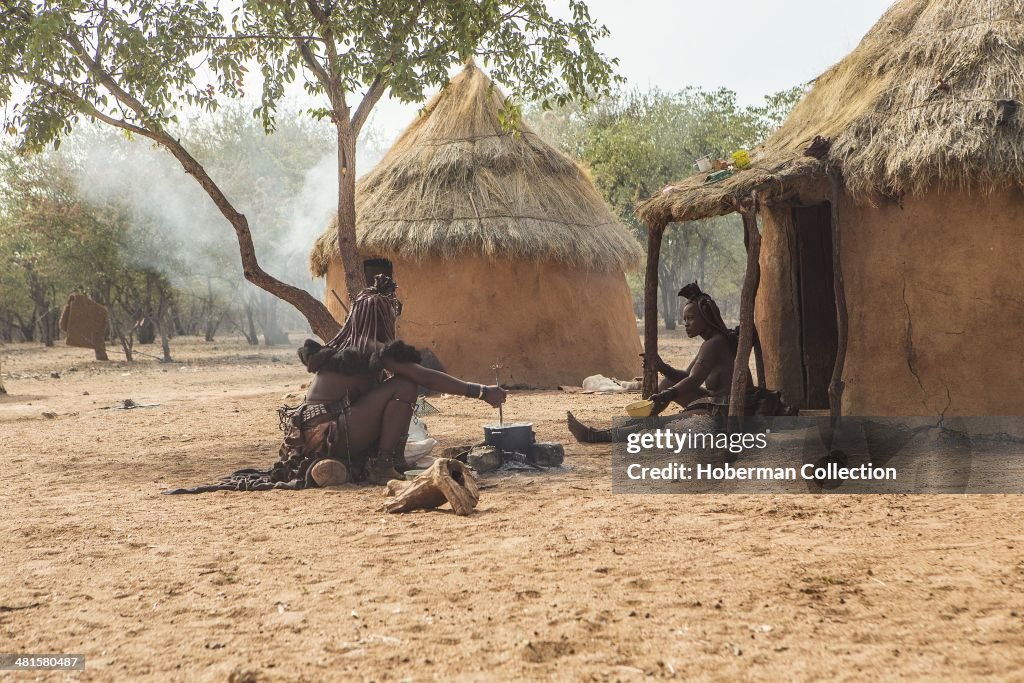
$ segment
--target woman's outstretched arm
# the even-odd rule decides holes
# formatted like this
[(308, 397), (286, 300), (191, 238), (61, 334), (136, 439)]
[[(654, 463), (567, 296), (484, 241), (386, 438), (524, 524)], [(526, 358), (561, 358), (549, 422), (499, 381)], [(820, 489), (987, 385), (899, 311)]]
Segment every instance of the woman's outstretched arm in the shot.
[(480, 398), (495, 407), (505, 402), (508, 392), (499, 386), (468, 383), (446, 373), (424, 367), (418, 363), (400, 362), (385, 359), (384, 367), (393, 374), (405, 377), (419, 385), (438, 392), (466, 396), (472, 398)]

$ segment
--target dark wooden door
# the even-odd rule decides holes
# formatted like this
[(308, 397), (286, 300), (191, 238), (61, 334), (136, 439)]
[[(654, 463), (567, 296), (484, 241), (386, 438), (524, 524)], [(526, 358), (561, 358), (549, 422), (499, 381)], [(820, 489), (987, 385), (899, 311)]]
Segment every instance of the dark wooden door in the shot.
[(804, 376), (804, 409), (829, 409), (828, 389), (836, 359), (838, 340), (832, 255), (831, 214), (830, 203), (815, 206), (793, 208), (793, 214), (798, 256), (797, 271), (802, 357)]

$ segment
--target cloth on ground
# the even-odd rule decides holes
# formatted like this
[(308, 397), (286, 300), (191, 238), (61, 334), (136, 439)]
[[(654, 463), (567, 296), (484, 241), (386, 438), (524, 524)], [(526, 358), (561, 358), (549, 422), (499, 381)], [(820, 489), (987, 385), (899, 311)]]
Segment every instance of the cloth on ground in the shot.
[(642, 390), (642, 381), (625, 381), (606, 377), (599, 374), (585, 378), (582, 385), (583, 393), (620, 393), (638, 391)]
[(355, 477), (366, 464), (349, 457), (346, 440), (347, 402), (328, 404), (313, 402), (296, 407), (282, 406), (278, 412), (285, 438), (279, 450), (279, 460), (269, 469), (244, 468), (223, 477), (217, 483), (163, 491), (165, 495), (194, 494), (216, 491), (260, 491), (276, 489), (297, 490), (315, 486), (306, 475), (310, 466), (318, 460), (329, 457), (343, 461)]

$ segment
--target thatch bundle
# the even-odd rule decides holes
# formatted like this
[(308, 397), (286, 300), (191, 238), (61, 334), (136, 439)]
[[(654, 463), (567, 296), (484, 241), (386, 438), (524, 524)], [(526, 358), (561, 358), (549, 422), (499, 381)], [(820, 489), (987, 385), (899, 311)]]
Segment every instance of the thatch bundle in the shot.
[[(649, 224), (692, 219), (735, 211), (735, 200), (757, 189), (767, 198), (786, 195), (808, 178), (822, 175), (828, 163), (841, 167), (847, 191), (854, 196), (919, 194), (935, 186), (983, 190), (1024, 186), (1024, 112), (1016, 112), (1024, 98), (1024, 4), (1019, 0), (901, 0), (889, 10), (848, 57), (822, 75), (779, 130), (753, 154), (753, 167), (716, 184), (704, 184), (704, 173), (669, 187), (643, 204), (637, 213)], [(802, 154), (817, 135), (831, 139), (831, 149), (821, 161)]]
[[(617, 220), (579, 165), (543, 141), (523, 123), (514, 131), (503, 130), (499, 117), (505, 99), (485, 74), (471, 63), (429, 103), (418, 119), (410, 125), (379, 164), (356, 184), (357, 238), (363, 252), (417, 261), (429, 257), (453, 258), (468, 252), (492, 258), (553, 261), (596, 270), (630, 270), (639, 263), (641, 252), (636, 242)], [(311, 256), (311, 271), (323, 277), (331, 260), (339, 258), (334, 224), (318, 240)]]

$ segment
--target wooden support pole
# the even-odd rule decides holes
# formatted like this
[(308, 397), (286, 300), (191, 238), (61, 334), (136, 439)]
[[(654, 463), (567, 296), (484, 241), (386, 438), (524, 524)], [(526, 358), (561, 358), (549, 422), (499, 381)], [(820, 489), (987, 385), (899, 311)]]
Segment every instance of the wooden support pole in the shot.
[[(757, 375), (757, 386), (760, 388), (766, 388), (766, 384), (764, 362), (762, 349), (755, 320), (753, 327), (753, 349), (755, 360), (755, 367)], [(750, 236), (744, 225), (744, 242), (745, 252), (749, 254), (750, 246)]]
[(843, 376), (848, 340), (848, 314), (841, 260), (841, 235), (839, 217), (839, 203), (842, 187), (840, 172), (836, 168), (830, 172), (831, 188), (831, 222), (835, 301), (836, 305), (838, 342), (836, 358), (829, 389), (829, 398), (831, 422), (834, 427), (838, 424), (842, 414), (842, 398), (845, 386)]
[(729, 417), (744, 416), (749, 360), (753, 344), (754, 320), (754, 303), (760, 279), (760, 270), (759, 261), (761, 238), (757, 225), (757, 198), (755, 190), (748, 205), (740, 208), (743, 221), (746, 240), (748, 244), (746, 269), (741, 292), (739, 338), (733, 373), (729, 407)]
[(658, 391), (658, 376), (656, 360), (658, 352), (658, 269), (662, 239), (666, 224), (648, 226), (648, 242), (644, 292), (644, 352), (642, 397), (647, 398)]

